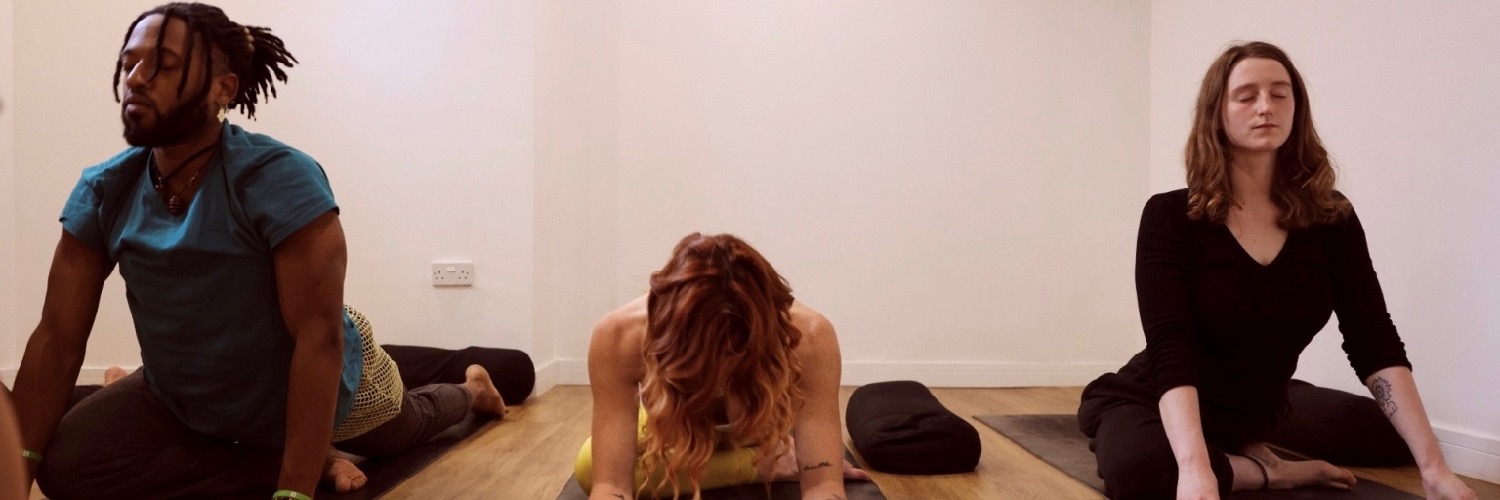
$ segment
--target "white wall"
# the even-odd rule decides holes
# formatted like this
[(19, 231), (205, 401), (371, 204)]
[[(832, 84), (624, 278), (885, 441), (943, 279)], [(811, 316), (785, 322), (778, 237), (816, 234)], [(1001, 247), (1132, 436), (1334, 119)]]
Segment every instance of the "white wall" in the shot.
[[(0, 0), (0, 370), (17, 365), (19, 359), (18, 340), (15, 304), (15, 292), (18, 287), (15, 278), (16, 263), (14, 242), (16, 237), (16, 192), (14, 182), (14, 84), (13, 61), (15, 51), (13, 5), (10, 0)], [(4, 373), (0, 373), (0, 382), (9, 383)]]
[[(290, 143), (317, 158), (329, 174), (341, 207), (350, 250), (346, 301), (368, 312), (382, 341), (453, 347), (473, 344), (532, 349), (535, 108), (535, 4), (531, 2), (453, 2), (436, 9), (399, 2), (313, 2), (291, 9), (282, 4), (248, 1), (218, 2), (239, 23), (270, 26), (300, 60), (276, 98), (260, 107), (256, 123), (235, 114), (231, 121)], [(109, 92), (109, 72), (130, 19), (160, 2), (95, 2), (85, 9), (71, 3), (27, 2), (15, 4), (15, 107), (5, 115), (25, 125), (15, 132), (15, 185), (28, 187), (4, 199), (16, 209), (15, 257), (18, 312), (7, 324), (33, 324), (40, 311), (49, 255), (61, 231), (55, 219), (80, 170), (122, 149), (117, 106)], [(87, 368), (140, 362), (122, 289), (112, 277), (85, 362)], [(476, 264), (477, 285), (469, 289), (433, 289), (428, 283), (430, 262), (442, 259), (470, 260)]]
[[(1449, 2), (1439, 8), (1411, 2), (1293, 2), (1214, 3), (1158, 0), (1151, 5), (1151, 189), (1156, 192), (1183, 186), (1181, 160), (1197, 86), (1207, 67), (1228, 41), (1261, 39), (1285, 48), (1307, 82), (1318, 130), (1340, 169), (1340, 187), (1356, 203), (1389, 309), (1403, 337), (1425, 403), (1451, 462), (1465, 473), (1500, 482), (1500, 401), (1490, 394), (1500, 372), (1495, 356), (1500, 350), (1500, 268), (1492, 260), (1500, 251), (1500, 225), (1494, 222), (1500, 203), (1494, 196), (1500, 186), (1500, 100), (1493, 95), (1500, 82), (1500, 36), (1493, 28), (1500, 19), (1500, 5), (1487, 2)], [(1298, 376), (1319, 384), (1364, 393), (1338, 345), (1342, 337), (1331, 324), (1304, 354)]]
[[(617, 302), (644, 292), (647, 274), (663, 264), (676, 241), (693, 231), (737, 233), (761, 250), (791, 283), (798, 298), (828, 315), (840, 332), (848, 383), (915, 377), (936, 385), (1081, 384), (1118, 364), (1141, 343), (1130, 287), (1134, 224), (1146, 187), (1147, 10), (1145, 2), (981, 2), (918, 4), (906, 2), (636, 3), (620, 12)], [(583, 342), (560, 343), (560, 355), (579, 355)]]
[(616, 306), (614, 298), (615, 213), (618, 167), (618, 25), (620, 4), (613, 2), (591, 3), (586, 9), (569, 2), (540, 2), (537, 31), (537, 103), (535, 276), (534, 298), (536, 335), (532, 353), (538, 362), (538, 392), (561, 380), (570, 383), (587, 383), (586, 368), (576, 359), (559, 363), (553, 362), (553, 352), (569, 352), (573, 358), (583, 357), (593, 322)]

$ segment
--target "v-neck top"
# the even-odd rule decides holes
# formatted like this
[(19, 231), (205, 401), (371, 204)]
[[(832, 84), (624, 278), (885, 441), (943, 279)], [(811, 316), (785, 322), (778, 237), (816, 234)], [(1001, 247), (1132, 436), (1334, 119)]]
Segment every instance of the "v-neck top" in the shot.
[(1388, 311), (1368, 251), (1363, 228), (1353, 210), (1340, 222), (1289, 231), (1281, 252), (1268, 264), (1262, 265), (1247, 253), (1224, 224), (1188, 219), (1187, 189), (1153, 195), (1143, 210), (1137, 244), (1136, 267), (1137, 297), (1148, 346), (1119, 372), (1152, 389), (1156, 397), (1178, 386), (1196, 386), (1202, 406), (1243, 413), (1257, 420), (1272, 419), (1285, 406), (1287, 385), (1296, 369), (1299, 355), (1336, 312), (1345, 352), (1360, 381), (1389, 366), (1411, 366)]

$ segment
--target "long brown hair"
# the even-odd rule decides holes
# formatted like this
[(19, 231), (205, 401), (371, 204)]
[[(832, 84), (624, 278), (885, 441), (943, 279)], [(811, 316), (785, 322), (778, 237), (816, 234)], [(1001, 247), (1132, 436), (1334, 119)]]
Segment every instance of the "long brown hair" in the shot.
[(647, 417), (643, 442), (643, 464), (648, 477), (663, 477), (656, 490), (671, 483), (675, 498), (684, 477), (696, 495), (699, 490), (699, 480), (716, 445), (715, 416), (721, 408), (733, 419), (727, 442), (731, 446), (757, 446), (756, 463), (777, 459), (788, 451), (781, 444), (790, 431), (803, 397), (800, 390), (801, 366), (794, 352), (803, 335), (791, 322), (789, 309), (794, 301), (788, 284), (757, 251), (735, 236), (693, 234), (680, 241), (666, 265), (651, 276), (648, 300), (648, 328), (643, 346), (646, 370), (641, 395)]
[(1336, 174), (1314, 126), (1304, 80), (1283, 50), (1271, 44), (1257, 41), (1232, 45), (1215, 60), (1203, 78), (1198, 96), (1192, 130), (1186, 146), (1185, 159), (1190, 219), (1223, 223), (1234, 200), (1231, 186), (1229, 141), (1223, 126), (1223, 108), (1228, 78), (1235, 65), (1248, 58), (1263, 58), (1279, 62), (1290, 75), (1294, 100), (1294, 114), (1289, 139), (1277, 150), (1271, 197), (1281, 211), (1278, 223), (1283, 229), (1301, 229), (1315, 224), (1337, 222), (1350, 212), (1350, 202), (1334, 191)]

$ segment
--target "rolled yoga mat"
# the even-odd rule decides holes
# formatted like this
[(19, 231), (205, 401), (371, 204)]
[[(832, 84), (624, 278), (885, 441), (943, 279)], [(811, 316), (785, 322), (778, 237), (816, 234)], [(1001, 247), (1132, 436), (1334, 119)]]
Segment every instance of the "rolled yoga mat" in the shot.
[[(979, 421), (1003, 435), (1042, 460), (1102, 494), (1104, 489), (1103, 480), (1097, 476), (1097, 461), (1088, 446), (1089, 439), (1079, 430), (1076, 414), (1048, 414), (1044, 415), (1013, 415), (975, 416)], [(1231, 493), (1223, 498), (1236, 500), (1283, 499), (1348, 499), (1371, 500), (1418, 500), (1422, 498), (1361, 477), (1353, 491), (1322, 489), (1267, 490)]]
[[(801, 500), (800, 483), (792, 481), (777, 481), (771, 483), (769, 498), (765, 485), (760, 483), (704, 490), (701, 497), (705, 500)], [(873, 481), (857, 481), (845, 480), (845, 486), (848, 500), (886, 500), (885, 495)], [(588, 496), (577, 482), (576, 476), (570, 476), (556, 500), (587, 500)], [(858, 462), (846, 448), (845, 458), (858, 467)]]

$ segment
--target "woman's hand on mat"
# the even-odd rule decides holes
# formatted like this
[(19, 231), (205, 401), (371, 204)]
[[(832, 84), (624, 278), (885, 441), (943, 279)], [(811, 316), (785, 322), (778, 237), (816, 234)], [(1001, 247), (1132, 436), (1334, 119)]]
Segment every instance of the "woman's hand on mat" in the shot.
[(1179, 469), (1176, 500), (1216, 500), (1220, 498), (1217, 479), (1212, 470), (1206, 463), (1201, 467), (1196, 467), (1188, 469)]
[[(759, 466), (757, 477), (758, 481), (798, 481), (801, 477), (801, 468), (798, 463), (795, 453), (795, 440), (789, 436), (783, 442), (787, 452), (772, 463)], [(845, 458), (842, 462), (843, 478), (852, 480), (869, 481), (871, 477), (868, 472), (855, 466)]]
[(1477, 495), (1450, 470), (1437, 472), (1431, 477), (1427, 474), (1423, 473), (1423, 483), (1425, 496), (1430, 499), (1455, 500), (1472, 500), (1477, 499)]

